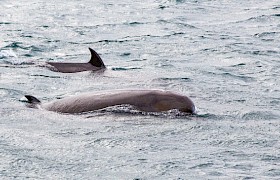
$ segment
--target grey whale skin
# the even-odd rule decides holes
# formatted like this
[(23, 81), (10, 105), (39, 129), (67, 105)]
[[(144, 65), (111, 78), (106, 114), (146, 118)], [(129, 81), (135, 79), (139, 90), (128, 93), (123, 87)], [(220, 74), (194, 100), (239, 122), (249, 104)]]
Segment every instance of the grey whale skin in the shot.
[(72, 114), (92, 111), (112, 106), (119, 105), (132, 105), (137, 109), (141, 111), (148, 112), (159, 112), (171, 110), (176, 109), (182, 112), (191, 113), (191, 114), (195, 113), (195, 106), (191, 99), (185, 96), (168, 91), (160, 90), (122, 90), (114, 92), (97, 94), (95, 93), (88, 93), (64, 98), (46, 103), (40, 103), (42, 102), (33, 96), (27, 95), (24, 96), (27, 98), (29, 107), (46, 109), (46, 110), (58, 112), (63, 113), (68, 113)]
[(86, 71), (96, 71), (101, 70), (106, 68), (101, 58), (97, 53), (97, 52), (90, 48), (89, 49), (91, 53), (91, 58), (89, 62), (85, 63), (76, 63), (58, 62), (47, 62), (48, 66), (47, 66), (50, 70), (58, 72), (67, 73), (72, 73)]

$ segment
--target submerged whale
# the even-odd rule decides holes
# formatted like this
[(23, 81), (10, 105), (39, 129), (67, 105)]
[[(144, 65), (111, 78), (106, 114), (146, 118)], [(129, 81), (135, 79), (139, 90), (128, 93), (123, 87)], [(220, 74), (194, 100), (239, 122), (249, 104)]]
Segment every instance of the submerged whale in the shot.
[(48, 67), (50, 70), (65, 73), (72, 73), (86, 71), (97, 71), (106, 68), (101, 58), (93, 49), (89, 48), (89, 49), (91, 53), (91, 58), (89, 62), (87, 63), (73, 63), (55, 62), (47, 62), (47, 63), (49, 66)]
[(137, 109), (141, 111), (148, 112), (159, 112), (171, 110), (176, 109), (182, 112), (191, 113), (191, 114), (195, 113), (195, 106), (191, 99), (186, 96), (174, 93), (169, 91), (159, 90), (121, 90), (121, 91), (102, 93), (101, 94), (89, 93), (65, 98), (46, 103), (40, 103), (42, 102), (33, 96), (25, 95), (29, 103), (29, 107), (46, 109), (46, 110), (58, 112), (63, 113), (70, 113), (72, 114), (92, 111), (112, 106), (119, 105), (132, 105)]

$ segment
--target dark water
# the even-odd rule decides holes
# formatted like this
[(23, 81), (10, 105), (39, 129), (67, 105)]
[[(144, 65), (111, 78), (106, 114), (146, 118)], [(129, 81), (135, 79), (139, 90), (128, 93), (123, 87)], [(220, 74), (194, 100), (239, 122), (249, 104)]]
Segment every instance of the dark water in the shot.
[[(280, 111), (280, 4), (278, 0), (266, 1), (209, 1), (203, 0), (159, 1), (93, 1), (86, 0), (74, 1), (9, 1), (1, 0), (0, 5), (0, 116), (0, 175), (1, 179), (198, 179), (280, 179)], [(22, 101), (25, 94), (31, 94), (45, 101), (91, 91), (98, 91), (131, 88), (164, 89), (186, 94), (196, 103), (198, 116), (182, 116), (174, 112), (155, 114), (143, 114), (125, 107), (116, 107), (81, 115), (64, 115), (47, 111), (27, 108)], [(73, 74), (62, 74), (50, 71), (41, 66), (47, 61), (85, 62), (89, 60), (88, 46), (95, 49), (101, 56), (108, 68), (103, 74), (95, 74), (88, 72)]]

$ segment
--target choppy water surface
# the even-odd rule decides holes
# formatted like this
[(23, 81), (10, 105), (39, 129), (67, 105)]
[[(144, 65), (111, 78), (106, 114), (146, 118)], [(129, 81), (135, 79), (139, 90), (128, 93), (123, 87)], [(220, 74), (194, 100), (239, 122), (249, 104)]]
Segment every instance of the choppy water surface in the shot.
[[(157, 0), (145, 1), (91, 1), (87, 0), (73, 1), (39, 1), (25, 0), (11, 1), (1, 0), (0, 5), (0, 116), (0, 175), (1, 179), (191, 179), (280, 179), (280, 112), (280, 4), (278, 0), (264, 1), (208, 1), (204, 0), (190, 1)], [(117, 107), (81, 115), (65, 115), (47, 111), (27, 108), (22, 101), (25, 94), (31, 94), (45, 101), (91, 91), (99, 91), (130, 88), (165, 89), (181, 93), (190, 96), (196, 104), (198, 116), (182, 116), (174, 112), (155, 114), (144, 114), (122, 107)], [(95, 74), (88, 72), (73, 74), (63, 74), (50, 71), (42, 65), (47, 61), (85, 62), (89, 60), (88, 46), (95, 49), (101, 56), (108, 68), (103, 74)]]

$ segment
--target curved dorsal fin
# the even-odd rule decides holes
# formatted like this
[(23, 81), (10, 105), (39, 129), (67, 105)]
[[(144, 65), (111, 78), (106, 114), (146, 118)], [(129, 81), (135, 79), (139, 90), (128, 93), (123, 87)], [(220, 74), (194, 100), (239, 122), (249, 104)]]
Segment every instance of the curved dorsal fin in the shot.
[(105, 68), (105, 66), (101, 58), (93, 49), (89, 48), (89, 49), (91, 53), (91, 58), (89, 62), (91, 64), (94, 66), (98, 67), (102, 67)]
[(35, 104), (39, 104), (42, 102), (35, 97), (30, 95), (25, 95), (26, 99), (27, 97), (28, 103)]

